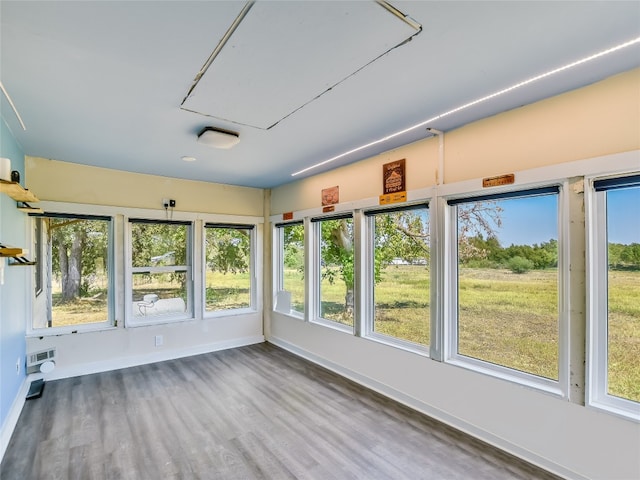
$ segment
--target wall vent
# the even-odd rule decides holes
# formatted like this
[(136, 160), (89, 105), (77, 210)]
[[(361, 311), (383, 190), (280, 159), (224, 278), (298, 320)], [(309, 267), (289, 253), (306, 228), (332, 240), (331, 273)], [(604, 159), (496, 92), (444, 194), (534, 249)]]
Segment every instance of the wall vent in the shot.
[(52, 348), (45, 350), (28, 354), (27, 355), (27, 374), (39, 372), (40, 370), (40, 365), (48, 361), (54, 361), (56, 358), (56, 348)]

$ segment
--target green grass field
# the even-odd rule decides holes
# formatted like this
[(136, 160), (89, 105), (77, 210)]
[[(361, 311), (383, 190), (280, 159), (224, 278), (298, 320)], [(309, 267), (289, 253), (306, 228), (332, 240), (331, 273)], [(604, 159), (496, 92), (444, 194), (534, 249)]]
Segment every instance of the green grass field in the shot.
[[(489, 269), (461, 269), (459, 286), (459, 353), (465, 355), (551, 379), (558, 379), (558, 313), (557, 272), (553, 270), (535, 270), (522, 274), (515, 274), (507, 270)], [(623, 272), (613, 271), (610, 278), (609, 321), (609, 394), (640, 402), (640, 272)], [(429, 344), (429, 279), (425, 268), (417, 266), (389, 266), (383, 273), (382, 281), (375, 288), (376, 316), (374, 320), (374, 331), (425, 346)], [(345, 287), (342, 283), (325, 284), (322, 290), (328, 319), (348, 324), (344, 314)], [(300, 273), (292, 270), (285, 272), (285, 284), (292, 293), (292, 299), (298, 299), (298, 310), (302, 311), (301, 301), (304, 297), (304, 287)], [(423, 274), (414, 272), (421, 269)]]
[[(460, 274), (459, 297), (459, 353), (468, 356), (553, 379), (558, 379), (558, 328), (556, 270), (532, 271), (522, 274), (514, 274), (507, 270), (487, 269), (463, 269)], [(609, 394), (640, 402), (640, 272), (613, 270), (610, 274), (609, 323)], [(429, 276), (424, 266), (390, 266), (383, 273), (382, 281), (375, 287), (375, 332), (423, 345), (429, 345)], [(207, 277), (207, 309), (240, 308), (249, 304), (248, 274), (223, 275), (209, 273)], [(103, 321), (106, 317), (106, 300), (102, 294), (93, 297), (54, 307), (53, 326), (70, 325)], [(327, 282), (322, 285), (323, 310), (327, 319), (352, 325), (352, 318), (344, 312), (345, 285), (338, 281), (332, 285)], [(304, 311), (304, 283), (300, 271), (285, 271), (285, 286), (292, 294), (292, 308)]]

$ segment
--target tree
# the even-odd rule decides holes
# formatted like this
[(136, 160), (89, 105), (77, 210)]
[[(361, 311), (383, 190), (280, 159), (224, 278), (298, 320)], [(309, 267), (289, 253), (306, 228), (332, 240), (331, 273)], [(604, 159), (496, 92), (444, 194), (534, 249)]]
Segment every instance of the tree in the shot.
[(52, 248), (55, 252), (52, 256), (52, 270), (60, 276), (63, 303), (72, 301), (91, 289), (93, 280), (92, 275), (96, 273), (96, 265), (98, 258), (103, 266), (107, 264), (107, 234), (108, 222), (101, 220), (75, 219), (60, 218), (46, 218), (48, 230), (51, 240)]

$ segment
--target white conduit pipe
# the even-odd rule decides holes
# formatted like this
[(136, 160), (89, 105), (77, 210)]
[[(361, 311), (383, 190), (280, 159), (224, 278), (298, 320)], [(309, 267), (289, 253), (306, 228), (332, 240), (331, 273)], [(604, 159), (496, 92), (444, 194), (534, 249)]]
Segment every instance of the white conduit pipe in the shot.
[(439, 155), (438, 166), (436, 174), (436, 185), (442, 185), (444, 180), (444, 132), (433, 128), (427, 128), (427, 131), (439, 137)]

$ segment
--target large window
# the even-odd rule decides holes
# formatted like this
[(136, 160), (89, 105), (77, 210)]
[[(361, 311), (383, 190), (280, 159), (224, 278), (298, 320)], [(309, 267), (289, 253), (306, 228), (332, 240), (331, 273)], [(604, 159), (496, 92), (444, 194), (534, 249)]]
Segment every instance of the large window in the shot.
[(558, 204), (559, 190), (556, 186), (532, 190), (464, 199), (449, 200), (455, 231), (456, 244), (454, 271), (456, 305), (452, 309), (452, 354), (455, 359), (508, 374), (515, 371), (554, 381), (559, 381), (559, 295)]
[(304, 222), (291, 222), (289, 223), (276, 225), (278, 252), (279, 258), (277, 288), (276, 310), (286, 313), (296, 314), (300, 316), (304, 315), (305, 309), (305, 281), (304, 274), (305, 262), (304, 239)]
[(592, 328), (590, 341), (595, 348), (591, 353), (591, 367), (596, 374), (593, 379), (593, 397), (602, 403), (633, 411), (637, 414), (640, 400), (640, 219), (637, 212), (640, 201), (640, 175), (603, 179), (594, 181), (595, 208), (590, 232), (593, 239), (591, 255), (592, 300), (591, 317)]
[(32, 326), (34, 330), (53, 328), (72, 331), (89, 326), (110, 325), (113, 321), (112, 307), (113, 303), (112, 245), (113, 239), (111, 218), (79, 215), (45, 214), (34, 218), (35, 279), (36, 299), (34, 303)]
[(215, 311), (251, 308), (253, 304), (253, 268), (252, 251), (254, 226), (249, 225), (205, 224), (205, 279), (204, 283), (205, 293), (205, 312)]
[(373, 311), (371, 329), (373, 333), (399, 340), (428, 347), (430, 328), (430, 281), (429, 216), (427, 204), (367, 212), (371, 246), (368, 262), (370, 283), (367, 287), (372, 289)]
[(320, 318), (340, 325), (344, 325), (353, 328), (354, 324), (354, 258), (353, 221), (352, 214), (327, 218), (315, 218), (311, 220), (316, 226), (316, 236), (319, 240), (318, 273)]
[(130, 219), (131, 257), (131, 292), (130, 317), (133, 323), (149, 323), (174, 319), (183, 319), (191, 316), (191, 296), (192, 284), (190, 242), (191, 226), (189, 222), (162, 221), (142, 219)]

